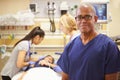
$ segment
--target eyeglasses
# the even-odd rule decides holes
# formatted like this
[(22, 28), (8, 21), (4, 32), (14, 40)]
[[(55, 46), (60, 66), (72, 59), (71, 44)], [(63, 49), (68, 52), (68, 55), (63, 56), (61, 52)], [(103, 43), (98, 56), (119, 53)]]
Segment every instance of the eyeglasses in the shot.
[(82, 21), (80, 20), (85, 19), (86, 21), (92, 19), (92, 16), (91, 15), (87, 15), (83, 16), (82, 15), (78, 15), (78, 16), (74, 18), (78, 21)]

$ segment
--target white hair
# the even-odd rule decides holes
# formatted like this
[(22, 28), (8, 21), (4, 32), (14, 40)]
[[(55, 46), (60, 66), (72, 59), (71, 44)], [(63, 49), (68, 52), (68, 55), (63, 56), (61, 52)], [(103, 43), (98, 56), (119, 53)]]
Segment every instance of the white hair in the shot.
[(84, 2), (80, 3), (80, 4), (78, 8), (79, 9), (82, 7), (89, 7), (90, 10), (91, 8), (91, 10), (94, 14), (95, 15), (96, 15), (96, 11), (94, 7), (91, 3), (89, 3), (85, 2), (87, 3)]

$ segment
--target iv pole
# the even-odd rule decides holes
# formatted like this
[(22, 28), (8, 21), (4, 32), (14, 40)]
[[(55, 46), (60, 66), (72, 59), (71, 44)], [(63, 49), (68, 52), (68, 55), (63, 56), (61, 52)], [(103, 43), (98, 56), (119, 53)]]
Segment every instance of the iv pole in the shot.
[(54, 10), (55, 12), (54, 4), (56, 3), (52, 2), (52, 5), (50, 9), (50, 2), (48, 2), (48, 15), (51, 26), (50, 24), (50, 30), (51, 32), (55, 32), (56, 30), (54, 19)]

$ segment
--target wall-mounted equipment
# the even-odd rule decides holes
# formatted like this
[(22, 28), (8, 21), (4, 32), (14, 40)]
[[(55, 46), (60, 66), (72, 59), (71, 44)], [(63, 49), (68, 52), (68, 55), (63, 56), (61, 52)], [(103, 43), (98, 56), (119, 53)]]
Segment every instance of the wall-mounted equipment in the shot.
[(50, 30), (51, 32), (55, 32), (56, 30), (54, 18), (55, 12), (55, 3), (53, 1), (52, 3), (48, 2), (47, 4), (48, 8), (48, 15), (51, 26), (50, 24)]
[(30, 4), (29, 7), (32, 13), (33, 12), (37, 12), (37, 5), (35, 4)]
[(61, 15), (66, 14), (68, 11), (68, 5), (66, 1), (63, 1), (60, 5), (60, 7)]
[(107, 4), (93, 4), (96, 10), (96, 14), (97, 14), (99, 20), (107, 20)]

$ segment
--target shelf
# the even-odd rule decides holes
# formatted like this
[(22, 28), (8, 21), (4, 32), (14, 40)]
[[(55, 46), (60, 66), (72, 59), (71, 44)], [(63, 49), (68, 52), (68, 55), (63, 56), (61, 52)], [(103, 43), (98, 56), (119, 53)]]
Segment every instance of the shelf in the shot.
[[(35, 18), (34, 21), (46, 22), (49, 22), (49, 18)], [(54, 21), (58, 22), (59, 20), (59, 18), (55, 18)]]
[[(59, 45), (55, 46), (57, 45), (50, 45), (52, 46), (46, 45), (42, 46), (35, 46), (33, 47), (32, 45), (31, 50), (35, 50), (36, 52), (36, 50), (45, 51), (49, 51), (58, 50), (62, 51), (64, 48), (64, 46)], [(6, 45), (6, 50), (8, 51), (12, 51), (13, 50), (13, 46), (12, 45), (8, 45), (7, 47)], [(1, 44), (0, 47), (2, 46)]]
[(108, 20), (98, 20), (97, 23), (106, 24), (108, 23)]

